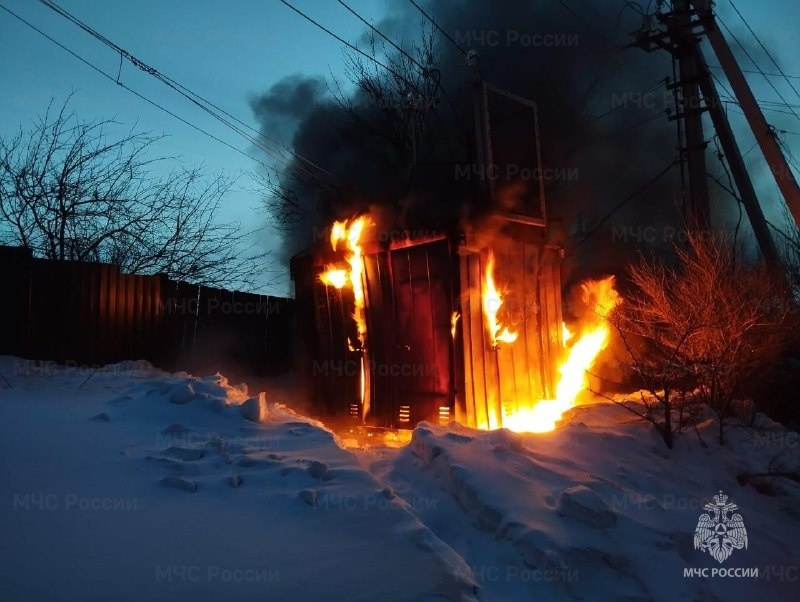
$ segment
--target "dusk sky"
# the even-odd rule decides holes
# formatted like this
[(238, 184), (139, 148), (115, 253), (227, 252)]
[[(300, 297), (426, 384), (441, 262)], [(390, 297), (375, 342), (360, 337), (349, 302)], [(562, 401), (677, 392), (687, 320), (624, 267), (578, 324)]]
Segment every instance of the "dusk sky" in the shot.
[[(127, 51), (257, 129), (258, 125), (247, 101), (287, 76), (295, 74), (343, 77), (343, 45), (276, 0), (239, 0), (235, 2), (141, 0), (136, 2), (64, 0), (61, 5)], [(184, 165), (204, 164), (210, 172), (236, 176), (259, 168), (251, 159), (202, 134), (114, 84), (6, 12), (0, 10), (0, 70), (3, 74), (5, 93), (0, 97), (1, 133), (7, 135), (41, 115), (52, 97), (58, 106), (73, 90), (72, 107), (81, 119), (114, 118), (127, 128), (137, 124), (139, 129), (169, 135), (158, 147), (163, 154), (179, 156)], [(800, 6), (793, 0), (770, 2), (740, 0), (736, 4), (789, 76), (800, 76), (800, 65), (795, 64), (800, 48)], [(42, 4), (28, 0), (3, 0), (2, 4), (115, 78), (120, 68), (120, 56)], [(126, 61), (121, 65), (120, 80), (142, 94), (244, 152), (270, 162), (244, 140), (172, 90)], [(350, 42), (358, 43), (366, 27), (335, 1), (298, 0), (293, 4)], [(226, 201), (223, 217), (254, 225), (268, 221), (264, 215), (255, 212), (263, 194), (252, 190), (252, 182), (245, 174)], [(776, 70), (725, 0), (717, 8), (741, 39), (749, 41), (751, 52), (766, 72)], [(349, 4), (366, 19), (378, 23), (406, 0), (352, 0)], [(767, 118), (786, 133), (784, 140), (800, 157), (800, 120), (783, 112), (767, 111)], [(747, 74), (760, 100), (780, 100), (759, 75)], [(790, 103), (800, 107), (800, 96), (778, 77), (772, 81)], [(575, 9), (592, 17), (586, 0), (574, 3)], [(615, 39), (621, 44), (631, 41), (627, 31), (618, 31)], [(745, 132), (741, 148), (750, 148), (752, 138)], [(268, 247), (275, 234), (267, 232), (262, 239)], [(453, 52), (453, 48), (442, 42), (442, 52)], [(732, 118), (739, 127), (744, 120), (738, 116)], [(790, 80), (800, 89), (800, 79)], [(754, 68), (744, 60), (743, 69)]]
[(673, 0), (0, 0), (0, 601), (370, 602), (785, 601), (800, 596), (800, 0)]

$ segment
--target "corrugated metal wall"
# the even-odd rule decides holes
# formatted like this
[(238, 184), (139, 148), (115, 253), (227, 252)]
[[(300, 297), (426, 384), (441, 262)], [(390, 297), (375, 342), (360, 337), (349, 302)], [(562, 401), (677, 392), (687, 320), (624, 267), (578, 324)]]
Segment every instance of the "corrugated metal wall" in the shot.
[[(492, 237), (492, 248), (496, 259), (495, 274), (498, 285), (505, 293), (500, 317), (506, 325), (520, 333), (517, 342), (491, 347), (481, 301), (481, 284), (488, 251), (461, 244), (443, 236), (423, 241), (408, 241), (364, 254), (364, 286), (367, 303), (367, 326), (365, 363), (367, 370), (365, 405), (361, 407), (360, 351), (349, 351), (348, 339), (355, 340), (353, 320), (353, 293), (349, 286), (339, 290), (323, 285), (318, 278), (326, 264), (324, 257), (299, 256), (292, 260), (302, 344), (300, 356), (308, 394), (321, 413), (362, 419), (375, 426), (412, 427), (421, 420), (446, 422), (454, 418), (470, 426), (493, 429), (502, 425), (503, 411), (552, 396), (561, 348), (561, 250), (546, 246), (541, 228), (514, 224)], [(451, 333), (452, 312), (460, 313), (454, 337)]]
[(562, 345), (561, 268), (561, 250), (513, 236), (495, 236), (491, 244), (495, 257), (495, 279), (504, 301), (498, 316), (503, 325), (518, 333), (518, 339), (512, 343), (500, 342), (495, 349), (490, 340), (483, 311), (481, 295), (482, 280), (487, 260), (487, 250), (475, 251), (463, 249), (460, 259), (460, 302), (462, 314), (464, 389), (458, 398), (457, 415), (461, 422), (479, 428), (497, 428), (502, 426), (502, 415), (522, 406), (550, 397), (553, 393)]
[(25, 249), (0, 247), (0, 272), (5, 286), (0, 299), (0, 353), (76, 365), (98, 365), (129, 359), (145, 359), (167, 369), (202, 369), (216, 365), (232, 370), (263, 375), (287, 372), (291, 365), (293, 300), (211, 288), (170, 280), (162, 275), (146, 276), (120, 273), (116, 265), (36, 259)]

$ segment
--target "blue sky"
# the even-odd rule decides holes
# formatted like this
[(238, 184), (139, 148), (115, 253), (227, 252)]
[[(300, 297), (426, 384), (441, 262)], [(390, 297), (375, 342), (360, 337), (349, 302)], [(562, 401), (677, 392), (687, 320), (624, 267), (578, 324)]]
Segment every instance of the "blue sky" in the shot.
[[(247, 102), (251, 95), (262, 93), (281, 78), (294, 74), (317, 75), (342, 74), (342, 45), (298, 16), (277, 0), (240, 0), (225, 2), (210, 0), (147, 0), (125, 1), (60, 0), (60, 5), (148, 64), (209, 99), (255, 128), (256, 124)], [(4, 12), (0, 10), (0, 62), (4, 91), (0, 98), (0, 134), (6, 135), (41, 114), (52, 96), (60, 103), (72, 89), (77, 91), (72, 106), (82, 118), (116, 117), (127, 128), (137, 123), (140, 129), (169, 135), (159, 148), (164, 154), (180, 156), (184, 165), (205, 164), (210, 170), (232, 176), (255, 169), (254, 161), (212, 140), (121, 89)], [(738, 7), (789, 75), (800, 75), (800, 4), (795, 0), (737, 0)], [(120, 56), (41, 4), (32, 0), (0, 0), (3, 4), (102, 69), (116, 77)], [(127, 63), (122, 65), (121, 81), (244, 151), (253, 153), (247, 142), (153, 78)], [(334, 0), (294, 0), (294, 4), (348, 40), (357, 40), (365, 27)], [(254, 225), (266, 219), (252, 210), (261, 202), (257, 193), (246, 190), (248, 183), (244, 177), (241, 188), (228, 196), (222, 217)], [(746, 31), (726, 0), (720, 0), (717, 9), (741, 39), (750, 39), (753, 54), (767, 72), (776, 70)], [(800, 119), (782, 113), (767, 112), (767, 117), (780, 129), (790, 131), (785, 140), (800, 159)], [(349, 4), (367, 19), (378, 21), (400, 0), (350, 0)], [(758, 75), (748, 75), (759, 99), (775, 101), (779, 98)], [(789, 102), (800, 106), (800, 98), (785, 82), (775, 79), (775, 84)], [(572, 5), (580, 12), (583, 2), (619, 2), (623, 0), (573, 0)], [(749, 149), (751, 139), (743, 131), (742, 149)], [(742, 119), (734, 115), (734, 124), (741, 130)], [(761, 177), (762, 184), (768, 191), (771, 185)], [(791, 80), (800, 91), (800, 79)]]
[[(143, 61), (254, 127), (258, 127), (247, 102), (250, 96), (266, 91), (273, 83), (290, 74), (341, 74), (342, 46), (276, 0), (239, 0), (230, 3), (211, 0), (152, 0), (122, 1), (62, 0), (58, 4)], [(0, 10), (0, 65), (5, 91), (0, 97), (0, 134), (7, 135), (41, 115), (52, 97), (58, 105), (73, 90), (77, 90), (70, 105), (82, 119), (115, 118), (126, 130), (137, 122), (139, 129), (169, 135), (157, 147), (164, 155), (179, 156), (185, 165), (205, 164), (209, 171), (234, 176), (258, 167), (252, 160), (194, 130), (114, 84), (8, 14)], [(119, 55), (40, 3), (30, 0), (2, 0), (3, 4), (115, 78), (119, 68)], [(152, 77), (125, 62), (120, 79), (130, 87), (245, 152), (258, 155), (246, 141)], [(365, 27), (335, 2), (300, 0), (293, 3), (349, 40), (356, 40)], [(261, 199), (244, 175), (237, 190), (227, 196), (222, 217), (252, 227), (266, 219), (254, 211)], [(379, 20), (383, 13), (383, 2), (353, 0), (347, 3), (367, 18)]]

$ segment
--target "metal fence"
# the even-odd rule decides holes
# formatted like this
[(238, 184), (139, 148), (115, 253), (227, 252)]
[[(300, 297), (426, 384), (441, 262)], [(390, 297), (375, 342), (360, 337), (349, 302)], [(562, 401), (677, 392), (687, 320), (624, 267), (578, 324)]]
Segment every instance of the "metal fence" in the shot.
[(28, 248), (0, 247), (0, 354), (82, 365), (97, 365), (126, 360), (144, 359), (168, 370), (229, 369), (259, 375), (281, 374), (291, 368), (293, 299), (216, 289), (172, 280), (163, 275), (122, 274), (115, 265), (33, 258)]

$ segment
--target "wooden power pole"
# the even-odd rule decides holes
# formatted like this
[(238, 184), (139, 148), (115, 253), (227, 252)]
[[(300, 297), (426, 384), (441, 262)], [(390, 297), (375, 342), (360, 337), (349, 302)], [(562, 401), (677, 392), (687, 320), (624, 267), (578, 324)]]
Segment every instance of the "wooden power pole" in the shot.
[(774, 130), (768, 123), (745, 78), (727, 42), (717, 26), (708, 0), (692, 0), (710, 43), (722, 67), (778, 186), (796, 224), (800, 227), (800, 187), (776, 139)]
[(708, 110), (757, 241), (766, 262), (777, 273), (783, 273), (782, 264), (740, 150), (712, 79), (699, 44), (699, 33), (706, 34), (713, 50), (721, 64), (796, 223), (800, 228), (800, 189), (782, 151), (726, 41), (717, 27), (709, 0), (673, 0), (671, 12), (659, 15), (659, 19), (665, 24), (666, 30), (639, 34), (636, 44), (649, 51), (663, 49), (672, 53), (679, 65), (680, 75), (676, 85), (682, 94), (677, 117), (683, 121), (686, 144), (684, 151), (688, 161), (690, 180), (689, 216), (699, 228), (711, 223), (705, 219), (709, 215), (705, 165), (705, 144), (703, 139), (702, 112)]
[(697, 62), (697, 53), (699, 39), (694, 35), (689, 0), (673, 0), (673, 16), (668, 22), (668, 32), (672, 38), (674, 50), (678, 63), (679, 71), (679, 80), (681, 104), (678, 115), (683, 121), (686, 146), (684, 151), (689, 170), (689, 192), (687, 200), (688, 227), (703, 231), (710, 230), (711, 223), (709, 197), (705, 156), (706, 144), (704, 136), (702, 118), (703, 109), (699, 87), (700, 72)]
[(677, 81), (671, 84), (676, 93), (677, 113), (673, 118), (679, 121), (685, 144), (680, 148), (681, 158), (688, 166), (688, 189), (684, 191), (684, 216), (688, 228), (704, 231), (711, 228), (710, 208), (705, 153), (707, 144), (704, 137), (702, 115), (705, 109), (699, 87), (702, 74), (696, 57), (699, 46), (699, 37), (695, 31), (698, 25), (692, 18), (693, 14), (689, 0), (673, 0), (670, 12), (658, 15), (666, 30), (639, 35), (635, 44), (648, 51), (665, 50), (671, 53), (678, 68)]

